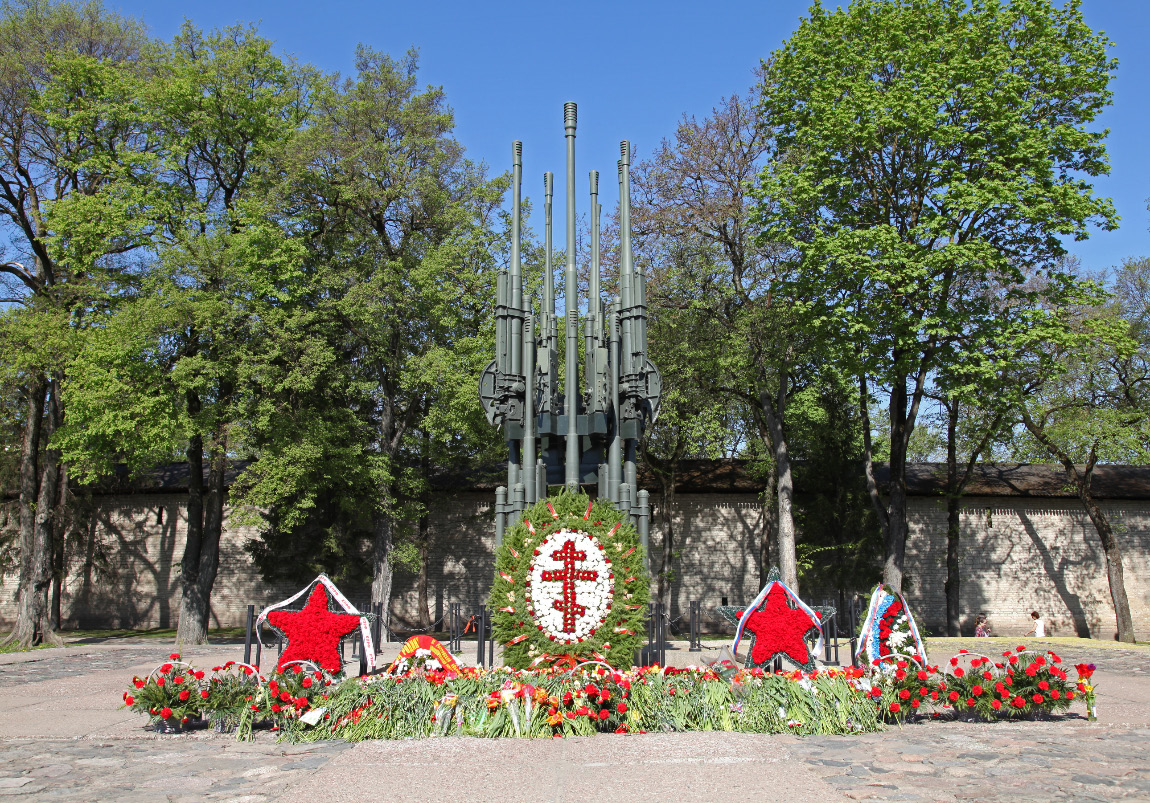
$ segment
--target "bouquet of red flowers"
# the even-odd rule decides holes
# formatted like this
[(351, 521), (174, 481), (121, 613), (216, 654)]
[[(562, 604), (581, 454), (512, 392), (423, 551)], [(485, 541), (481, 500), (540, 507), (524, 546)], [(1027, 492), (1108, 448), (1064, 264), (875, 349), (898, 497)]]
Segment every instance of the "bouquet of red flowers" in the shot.
[(179, 653), (169, 655), (169, 661), (156, 668), (145, 678), (133, 677), (131, 689), (123, 693), (124, 706), (136, 712), (149, 714), (151, 727), (159, 732), (175, 732), (199, 715), (202, 701), (200, 683), (205, 673), (193, 669), (189, 664), (182, 662)]

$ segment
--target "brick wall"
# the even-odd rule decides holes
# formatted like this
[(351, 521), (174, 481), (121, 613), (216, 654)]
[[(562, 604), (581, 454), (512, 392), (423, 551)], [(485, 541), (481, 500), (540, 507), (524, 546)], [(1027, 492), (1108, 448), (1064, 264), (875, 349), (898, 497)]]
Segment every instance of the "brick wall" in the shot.
[[(1021, 634), (1029, 628), (1028, 611), (1043, 611), (1053, 634), (1112, 638), (1114, 621), (1101, 547), (1085, 513), (1072, 500), (968, 497), (962, 517), (962, 601), (965, 627), (972, 630), (974, 614), (986, 612), (1001, 635)], [(64, 587), (63, 612), (68, 627), (174, 627), (178, 614), (178, 576), (185, 536), (184, 493), (97, 497), (90, 527), (70, 550), (70, 570)], [(747, 602), (759, 589), (757, 557), (763, 510), (755, 494), (679, 494), (676, 498), (671, 616), (686, 621), (689, 600), (701, 600), (709, 615), (725, 596), (732, 605)], [(468, 615), (485, 600), (493, 568), (492, 498), (487, 492), (446, 493), (432, 510), (428, 601), (432, 620), (441, 620), (451, 602), (460, 602)], [(945, 504), (939, 499), (912, 497), (907, 555), (908, 596), (921, 624), (937, 633), (945, 630)], [(247, 603), (262, 605), (277, 601), (299, 589), (263, 583), (243, 548), (255, 530), (228, 524), (222, 541), (220, 570), (212, 598), (212, 626), (242, 626)], [(1124, 552), (1126, 583), (1138, 637), (1150, 639), (1150, 502), (1105, 502)], [(399, 570), (395, 574), (392, 613), (398, 628), (416, 625), (416, 575)], [(15, 576), (0, 577), (0, 624), (11, 623), (14, 613)], [(651, 533), (652, 569), (662, 569), (661, 526), (656, 514)], [(355, 603), (365, 598), (367, 589), (344, 589)]]
[[(1068, 499), (1018, 499), (970, 496), (963, 501), (960, 544), (960, 593), (964, 631), (973, 632), (974, 615), (986, 612), (997, 635), (1020, 635), (1031, 629), (1029, 611), (1038, 610), (1045, 616), (1048, 635), (1114, 638), (1115, 624), (1104, 557), (1096, 531), (1080, 505)], [(906, 566), (909, 583), (907, 596), (920, 622), (935, 633), (945, 632), (946, 512), (944, 500), (911, 498)], [(1138, 639), (1150, 639), (1150, 503), (1114, 501), (1101, 503), (1114, 528), (1123, 556), (1125, 583)]]
[[(62, 591), (61, 607), (65, 628), (139, 628), (174, 627), (178, 621), (180, 564), (186, 538), (186, 493), (95, 496), (88, 527), (68, 548), (68, 570)], [(219, 571), (212, 595), (210, 627), (242, 626), (248, 605), (277, 601), (297, 589), (269, 586), (262, 581), (244, 549), (245, 542), (256, 535), (255, 529), (228, 523), (221, 538)], [(10, 623), (15, 616), (16, 575), (0, 577), (0, 622)], [(225, 511), (226, 521), (230, 521), (230, 511)]]

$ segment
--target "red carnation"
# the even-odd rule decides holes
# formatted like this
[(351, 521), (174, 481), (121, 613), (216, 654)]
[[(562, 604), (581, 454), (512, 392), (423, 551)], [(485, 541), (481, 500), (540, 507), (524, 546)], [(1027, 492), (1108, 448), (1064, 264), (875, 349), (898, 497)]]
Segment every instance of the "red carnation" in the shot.
[(308, 688), (312, 686), (313, 682), (312, 678), (308, 677), (302, 681), (302, 685), (304, 688)]
[(1040, 690), (1046, 691), (1049, 687), (1049, 683), (1044, 680), (1039, 682), (1038, 686)]
[(146, 685), (144, 681), (137, 679), (133, 681), (136, 689), (142, 689)]
[(960, 696), (957, 691), (951, 691), (948, 698), (952, 703), (958, 700)]
[(160, 668), (161, 672), (165, 674), (169, 672), (173, 669), (173, 665), (169, 663), (164, 663)]
[(178, 685), (182, 684), (184, 680), (183, 676), (176, 675), (178, 676), (173, 677), (173, 682)]
[(174, 661), (178, 661), (181, 659), (181, 655), (178, 653), (174, 653), (169, 655), (169, 658)]
[(1024, 707), (1026, 701), (1020, 696), (1015, 696), (1011, 702), (1015, 707), (1020, 708)]
[(627, 704), (620, 702), (617, 706), (618, 713), (623, 714), (628, 710)]
[(185, 701), (189, 699), (190, 693), (186, 688), (180, 692), (178, 696), (181, 701)]
[(997, 710), (1001, 709), (1002, 703), (998, 699), (994, 699), (991, 704), (993, 709)]
[(891, 713), (897, 713), (900, 711), (900, 707), (899, 703), (895, 702), (890, 704), (889, 709)]
[(168, 719), (172, 717), (172, 711), (169, 707), (165, 707), (161, 709), (160, 714), (161, 718)]
[(275, 713), (277, 713), (281, 711), (281, 706), (277, 703), (273, 703), (271, 706), (271, 710)]
[(135, 698), (131, 696), (125, 696), (124, 699), (126, 705), (129, 706), (133, 705)]
[(209, 691), (205, 689), (200, 692), (201, 699), (205, 699), (205, 700), (209, 698)]
[(958, 667), (954, 669), (953, 674), (957, 677), (964, 677), (965, 671), (962, 667)]
[(925, 681), (928, 679), (928, 675), (926, 671), (918, 670), (917, 676), (920, 681)]
[(162, 687), (165, 686), (165, 680), (167, 680), (163, 677), (159, 677), (156, 682), (158, 686)]
[(1040, 704), (1044, 702), (1044, 698), (1041, 694), (1037, 694), (1032, 695), (1032, 701), (1037, 704)]
[(1060, 698), (1061, 694), (1058, 690), (1051, 690), (1049, 694), (1051, 698), (1056, 700)]
[(910, 692), (904, 688), (903, 690), (899, 691), (898, 695), (900, 699), (905, 700), (910, 699)]
[(609, 715), (609, 711), (606, 709), (600, 709), (598, 716), (600, 720), (604, 720), (608, 719)]
[(974, 698), (967, 698), (966, 703), (968, 707), (972, 707), (974, 706), (976, 702)]
[(917, 699), (911, 701), (911, 707), (916, 709), (920, 706), (920, 701)]

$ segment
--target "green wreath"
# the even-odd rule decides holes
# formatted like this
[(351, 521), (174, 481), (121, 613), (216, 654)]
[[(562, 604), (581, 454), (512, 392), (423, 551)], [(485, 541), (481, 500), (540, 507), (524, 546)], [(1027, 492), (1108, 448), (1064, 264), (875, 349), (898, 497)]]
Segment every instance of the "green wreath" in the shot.
[[(627, 517), (605, 498), (592, 502), (586, 494), (565, 493), (537, 503), (506, 533), (496, 555), (496, 572), (489, 601), (495, 638), (503, 645), (503, 664), (517, 668), (546, 668), (563, 661), (603, 660), (615, 667), (630, 667), (643, 640), (650, 592), (645, 554), (637, 533)], [(581, 599), (578, 588), (591, 588)]]

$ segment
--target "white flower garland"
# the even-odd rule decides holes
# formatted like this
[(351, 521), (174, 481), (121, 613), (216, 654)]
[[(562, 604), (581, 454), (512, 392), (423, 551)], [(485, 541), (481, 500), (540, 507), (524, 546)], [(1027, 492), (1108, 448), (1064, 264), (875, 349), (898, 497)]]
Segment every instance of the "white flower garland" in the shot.
[(530, 567), (527, 593), (528, 611), (539, 629), (554, 642), (567, 644), (578, 643), (594, 634), (606, 619), (611, 609), (613, 596), (613, 578), (611, 562), (597, 539), (585, 532), (565, 529), (548, 535), (535, 550)]

